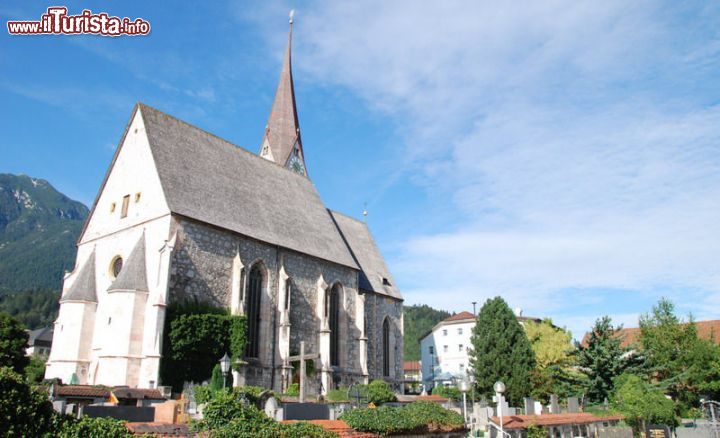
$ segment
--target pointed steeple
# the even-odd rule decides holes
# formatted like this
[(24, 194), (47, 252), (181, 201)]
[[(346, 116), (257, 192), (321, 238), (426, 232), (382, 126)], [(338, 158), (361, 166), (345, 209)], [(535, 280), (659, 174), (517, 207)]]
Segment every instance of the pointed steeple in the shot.
[(274, 101), (265, 131), (260, 151), (260, 156), (284, 166), (303, 175), (307, 176), (294, 93), (291, 58), (292, 34), (294, 11), (290, 11), (288, 41), (284, 58), (283, 65)]

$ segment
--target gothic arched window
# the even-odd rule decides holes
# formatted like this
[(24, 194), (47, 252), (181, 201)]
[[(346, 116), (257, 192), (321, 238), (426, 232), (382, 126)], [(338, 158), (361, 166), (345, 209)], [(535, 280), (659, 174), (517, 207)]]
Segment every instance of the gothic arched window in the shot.
[(382, 331), (382, 341), (383, 363), (383, 376), (390, 376), (390, 327), (389, 322), (387, 317), (383, 322)]
[(260, 318), (261, 300), (263, 285), (263, 275), (260, 267), (256, 265), (252, 269), (248, 278), (248, 284), (246, 297), (247, 301), (247, 310), (246, 310), (248, 329), (247, 334), (247, 342), (245, 354), (248, 357), (256, 358), (259, 356), (260, 336)]
[(329, 304), (328, 308), (329, 312), (328, 317), (329, 317), (330, 339), (330, 362), (331, 366), (339, 366), (340, 364), (339, 344), (340, 338), (340, 292), (341, 294), (340, 285), (336, 285), (331, 290), (329, 296)]

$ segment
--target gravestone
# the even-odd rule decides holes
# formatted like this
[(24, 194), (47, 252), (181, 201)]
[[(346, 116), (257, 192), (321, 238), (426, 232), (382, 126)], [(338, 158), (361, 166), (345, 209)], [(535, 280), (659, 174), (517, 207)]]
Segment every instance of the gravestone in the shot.
[(541, 415), (543, 412), (543, 406), (541, 402), (537, 401), (535, 401), (534, 404), (534, 414), (537, 415)]
[(326, 420), (330, 419), (330, 408), (328, 404), (306, 403), (286, 403), (284, 406), (284, 420)]
[(580, 412), (579, 407), (579, 401), (577, 397), (569, 397), (567, 400), (567, 412), (570, 413), (578, 413)]
[(560, 408), (558, 400), (558, 396), (556, 394), (552, 394), (550, 397), (550, 413), (553, 414), (560, 414)]
[(277, 400), (275, 397), (270, 397), (265, 401), (264, 406), (264, 411), (267, 416), (274, 419), (276, 418), (277, 410), (278, 412), (279, 406)]
[(534, 409), (535, 407), (535, 403), (533, 398), (531, 397), (525, 397), (524, 400), (524, 407), (525, 415), (534, 415), (535, 411)]
[(664, 425), (651, 424), (647, 428), (645, 437), (650, 438), (671, 438), (670, 430), (668, 426)]

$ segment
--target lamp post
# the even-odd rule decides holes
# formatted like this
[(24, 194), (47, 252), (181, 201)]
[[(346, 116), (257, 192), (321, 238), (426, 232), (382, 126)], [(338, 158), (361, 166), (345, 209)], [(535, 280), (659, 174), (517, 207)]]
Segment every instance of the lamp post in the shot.
[(497, 412), (499, 417), (500, 423), (500, 430), (501, 438), (504, 438), (503, 423), (503, 411), (502, 413), (503, 398), (502, 394), (504, 393), (506, 389), (505, 384), (501, 381), (497, 381), (493, 387), (496, 393)]
[(225, 353), (223, 357), (220, 359), (220, 363), (221, 371), (223, 375), (223, 389), (225, 388), (226, 384), (227, 376), (230, 369), (231, 360), (227, 353)]
[(462, 394), (463, 398), (463, 411), (464, 421), (467, 426), (467, 422), (468, 424), (467, 407), (466, 396), (469, 389), (469, 386), (467, 381), (464, 377), (464, 379), (460, 381), (460, 386), (459, 388)]
[(476, 315), (476, 306), (477, 302), (475, 301), (472, 302), (473, 308), (473, 315)]

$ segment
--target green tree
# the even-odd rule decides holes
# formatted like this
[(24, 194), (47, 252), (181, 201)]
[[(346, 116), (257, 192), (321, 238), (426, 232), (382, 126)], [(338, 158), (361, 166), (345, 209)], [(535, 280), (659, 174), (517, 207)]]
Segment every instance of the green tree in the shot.
[(648, 424), (664, 424), (672, 427), (678, 424), (675, 415), (673, 402), (665, 397), (662, 391), (651, 386), (636, 375), (626, 374), (618, 378), (616, 382), (616, 388), (611, 400), (612, 408), (623, 414), (627, 423), (637, 432), (644, 431)]
[(584, 383), (583, 375), (574, 369), (576, 349), (572, 342), (571, 333), (563, 328), (555, 327), (550, 319), (546, 319), (541, 322), (527, 321), (524, 326), (526, 334), (531, 343), (536, 360), (536, 368), (532, 373), (532, 396), (548, 404), (551, 394), (556, 394), (562, 398), (578, 394)]
[(529, 340), (513, 312), (502, 298), (496, 297), (485, 302), (477, 317), (471, 340), (473, 348), (470, 357), (470, 362), (474, 372), (476, 389), (479, 395), (491, 396), (493, 392), (493, 384), (500, 379), (506, 386), (505, 398), (512, 403), (520, 403), (523, 397), (529, 394), (531, 389), (530, 377), (532, 371), (535, 367), (535, 357)]
[(374, 380), (367, 385), (367, 393), (368, 401), (377, 405), (389, 402), (393, 402), (397, 400), (395, 395), (391, 388), (385, 381), (381, 380)]
[(438, 310), (426, 305), (403, 306), (404, 324), (404, 359), (408, 361), (415, 361), (421, 359), (420, 344), (420, 337), (428, 332), (439, 322), (449, 317), (450, 313), (446, 311)]
[(0, 367), (11, 367), (16, 373), (21, 373), (30, 361), (26, 354), (28, 335), (23, 326), (15, 319), (4, 313), (0, 313)]
[(617, 334), (622, 327), (613, 327), (611, 317), (605, 316), (596, 321), (586, 341), (578, 347), (577, 358), (577, 364), (579, 368), (587, 377), (586, 383), (587, 387), (587, 397), (593, 402), (602, 402), (612, 394), (614, 387), (614, 380), (625, 372), (632, 371), (638, 367), (638, 358), (630, 352), (630, 348), (622, 347), (622, 338)]
[(666, 392), (677, 402), (676, 409), (679, 414), (692, 407), (697, 405), (702, 392), (712, 396), (717, 396), (720, 376), (717, 364), (720, 359), (720, 352), (713, 342), (698, 338), (697, 327), (690, 316), (687, 323), (676, 317), (674, 303), (662, 298), (650, 313), (641, 316), (640, 322), (642, 350), (649, 366), (649, 377), (666, 388)]
[(31, 356), (29, 363), (24, 370), (27, 381), (32, 384), (35, 383), (40, 383), (44, 378), (45, 371), (46, 367), (46, 361), (44, 357), (38, 356)]
[(0, 436), (41, 436), (48, 431), (52, 421), (54, 412), (51, 404), (48, 400), (47, 394), (42, 391), (31, 388), (24, 380), (22, 376), (8, 367), (0, 367)]
[(220, 365), (216, 364), (212, 371), (211, 379), (209, 386), (213, 392), (224, 388), (223, 377)]

